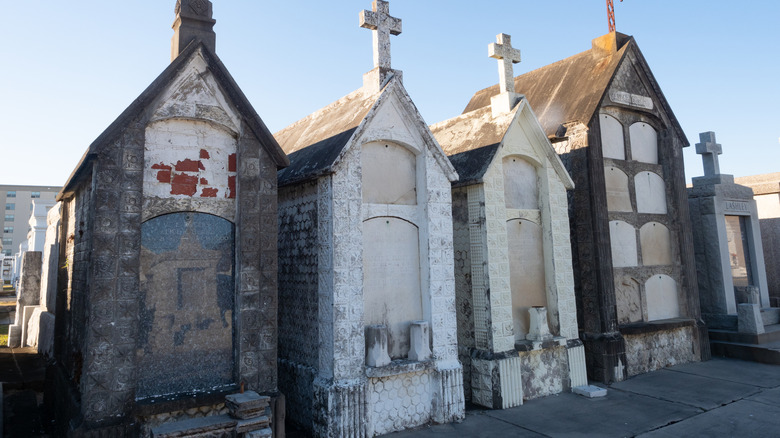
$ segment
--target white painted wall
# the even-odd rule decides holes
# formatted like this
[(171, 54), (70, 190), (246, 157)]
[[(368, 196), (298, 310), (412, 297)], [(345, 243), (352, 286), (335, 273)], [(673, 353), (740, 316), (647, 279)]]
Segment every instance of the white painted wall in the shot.
[(661, 176), (653, 172), (645, 171), (637, 174), (634, 179), (635, 183), (637, 204), (637, 209), (638, 213), (667, 214), (667, 208), (665, 184)]
[(610, 115), (602, 114), (600, 117), (600, 125), (602, 145), (602, 153), (604, 158), (611, 158), (621, 160), (625, 160), (625, 144), (622, 124), (616, 119)]
[(628, 176), (621, 170), (612, 166), (605, 166), (605, 181), (608, 211), (627, 212), (632, 212), (633, 208), (630, 200)]
[(658, 164), (658, 142), (656, 130), (648, 124), (643, 122), (638, 122), (631, 125), (629, 129), (632, 160), (648, 163)]
[(610, 228), (610, 234), (612, 261), (614, 267), (632, 267), (638, 265), (636, 234), (636, 229), (631, 225), (623, 221), (614, 220), (609, 222)]
[(523, 340), (529, 331), (529, 308), (533, 306), (548, 306), (546, 291), (545, 270), (545, 258), (543, 247), (542, 227), (532, 221), (520, 219), (508, 220), (506, 225), (508, 238), (510, 281), (512, 295), (512, 311), (515, 340)]
[(671, 235), (669, 229), (662, 224), (655, 222), (649, 222), (640, 227), (640, 241), (643, 265), (647, 266), (656, 265), (668, 265), (672, 264), (672, 258)]
[(653, 275), (645, 284), (647, 304), (648, 321), (652, 321), (680, 317), (680, 310), (677, 286), (675, 280), (666, 275), (660, 274), (658, 275)]

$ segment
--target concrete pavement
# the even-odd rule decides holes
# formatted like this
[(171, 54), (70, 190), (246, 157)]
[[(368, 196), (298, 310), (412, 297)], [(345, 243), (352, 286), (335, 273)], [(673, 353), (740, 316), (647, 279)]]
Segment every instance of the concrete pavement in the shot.
[(720, 358), (715, 358), (707, 362), (681, 365), (638, 376), (610, 385), (606, 397), (590, 399), (568, 393), (528, 401), (522, 406), (505, 410), (470, 409), (463, 423), (424, 427), (414, 430), (386, 435), (387, 438), (420, 438), (449, 436), (466, 437), (703, 437), (780, 437), (780, 366)]

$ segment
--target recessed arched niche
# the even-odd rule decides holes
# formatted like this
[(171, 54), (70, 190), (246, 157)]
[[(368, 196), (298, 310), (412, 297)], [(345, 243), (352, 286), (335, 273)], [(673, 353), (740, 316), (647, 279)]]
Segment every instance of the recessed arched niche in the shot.
[(512, 303), (515, 340), (523, 340), (529, 329), (529, 316), (528, 309), (533, 306), (547, 306), (542, 227), (534, 222), (522, 219), (507, 220), (507, 231), (509, 255), (510, 283), (512, 294)]
[(214, 215), (191, 212), (179, 212), (156, 217), (144, 222), (141, 227), (139, 337), (140, 341), (136, 356), (139, 366), (137, 397), (209, 390), (234, 383), (233, 327), (234, 299), (234, 227), (231, 222)]
[(649, 124), (642, 122), (638, 122), (631, 125), (629, 129), (631, 144), (632, 159), (636, 161), (655, 164), (658, 164), (658, 140), (657, 131)]
[(676, 281), (667, 275), (659, 274), (661, 275), (654, 275), (647, 280), (645, 284), (645, 288), (648, 314), (648, 321), (652, 321), (680, 317), (679, 301)]
[(412, 205), (417, 204), (417, 185), (416, 156), (408, 149), (400, 145), (389, 142), (373, 142), (363, 145), (361, 153), (362, 177), (362, 190), (364, 203), (375, 204), (389, 204)]
[(621, 170), (612, 166), (605, 166), (605, 183), (607, 198), (608, 211), (629, 212), (633, 211), (630, 198), (629, 189), (629, 180), (627, 175)]
[(539, 209), (538, 192), (538, 182), (537, 169), (533, 164), (518, 156), (508, 156), (503, 158), (502, 165), (504, 175), (504, 191), (506, 207), (513, 209)]
[(664, 180), (657, 174), (649, 171), (645, 171), (637, 174), (634, 178), (635, 182), (637, 205), (637, 209), (638, 213), (666, 214), (667, 210), (666, 194)]
[(637, 266), (638, 262), (636, 238), (636, 229), (631, 225), (623, 221), (610, 221), (610, 236), (613, 267), (630, 267)]
[(609, 158), (625, 160), (625, 145), (622, 124), (615, 118), (605, 114), (600, 115), (600, 127), (602, 147), (602, 153), (604, 158)]
[(411, 223), (395, 217), (378, 217), (363, 221), (363, 284), (364, 318), (365, 325), (382, 324), (388, 326), (388, 336), (389, 356), (395, 360), (407, 357), (409, 349), (409, 325), (410, 321), (423, 319), (420, 265), (419, 232), (418, 227)]
[(640, 241), (643, 265), (647, 266), (656, 265), (668, 265), (672, 264), (671, 234), (668, 228), (664, 225), (657, 222), (650, 222), (643, 225), (640, 229)]

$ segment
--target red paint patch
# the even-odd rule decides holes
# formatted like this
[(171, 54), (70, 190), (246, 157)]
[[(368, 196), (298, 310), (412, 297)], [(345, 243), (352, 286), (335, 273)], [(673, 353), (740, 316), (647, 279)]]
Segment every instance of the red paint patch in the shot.
[(200, 185), (207, 185), (209, 184), (207, 179), (203, 178), (200, 178)]
[(196, 193), (198, 180), (197, 176), (192, 176), (184, 174), (174, 174), (172, 182), (171, 195), (183, 195), (192, 196)]
[(230, 154), (228, 158), (228, 171), (232, 172), (236, 172), (236, 154)]
[(186, 159), (176, 163), (175, 170), (181, 172), (197, 172), (202, 166), (201, 162), (188, 159)]
[(169, 170), (169, 171), (172, 170), (172, 167), (168, 165), (162, 164), (164, 163), (158, 163), (160, 164), (155, 164), (151, 167), (152, 169)]
[(236, 176), (229, 176), (228, 179), (228, 198), (236, 198)]
[(216, 197), (218, 192), (218, 189), (214, 188), (204, 188), (200, 196), (205, 198), (206, 197)]
[(200, 159), (210, 159), (210, 155), (208, 151), (204, 149), (201, 149), (200, 152)]
[(171, 182), (171, 170), (159, 170), (157, 173), (157, 180), (162, 183), (166, 183), (170, 184)]

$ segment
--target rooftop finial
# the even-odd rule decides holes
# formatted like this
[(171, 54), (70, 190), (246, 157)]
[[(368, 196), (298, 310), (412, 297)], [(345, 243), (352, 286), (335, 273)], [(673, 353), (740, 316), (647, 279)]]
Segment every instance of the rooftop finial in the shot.
[(494, 115), (511, 111), (521, 96), (515, 92), (515, 88), (513, 64), (521, 62), (521, 54), (519, 50), (512, 47), (510, 35), (502, 33), (497, 35), (497, 43), (491, 43), (489, 46), (489, 56), (499, 60), (500, 94), (491, 98), (491, 102), (492, 110)]
[(360, 27), (372, 30), (373, 36), (373, 50), (374, 70), (366, 75), (364, 81), (368, 85), (375, 86), (376, 84), (368, 84), (369, 80), (373, 81), (374, 76), (377, 76), (379, 88), (392, 73), (399, 74), (399, 71), (392, 70), (391, 63), (391, 50), (390, 35), (398, 35), (402, 33), (402, 20), (389, 15), (389, 2), (382, 0), (374, 0), (372, 4), (372, 11), (365, 10), (360, 13)]
[(173, 25), (174, 35), (172, 39), (171, 50), (171, 60), (173, 61), (189, 43), (198, 37), (214, 53), (216, 36), (212, 28), (216, 22), (212, 17), (213, 12), (211, 0), (177, 0), (175, 8), (176, 18)]

